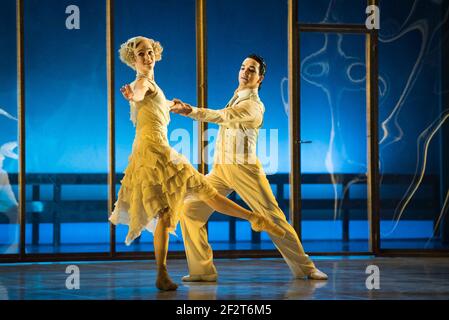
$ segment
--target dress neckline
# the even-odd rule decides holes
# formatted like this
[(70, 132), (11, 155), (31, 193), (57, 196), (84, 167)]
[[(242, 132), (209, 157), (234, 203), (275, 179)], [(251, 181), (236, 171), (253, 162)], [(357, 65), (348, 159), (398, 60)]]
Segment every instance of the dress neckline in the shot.
[(154, 79), (152, 79), (145, 75), (141, 74), (136, 74), (136, 79), (143, 78), (144, 78), (150, 81), (150, 82), (154, 82), (155, 83)]

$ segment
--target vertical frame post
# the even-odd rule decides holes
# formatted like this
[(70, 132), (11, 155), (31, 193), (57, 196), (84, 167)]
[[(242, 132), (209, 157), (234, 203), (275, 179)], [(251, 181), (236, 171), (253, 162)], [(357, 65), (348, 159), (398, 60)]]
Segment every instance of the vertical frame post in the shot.
[(16, 0), (16, 21), (17, 43), (17, 95), (18, 117), (18, 134), (19, 156), (19, 172), (18, 176), (19, 202), (19, 223), (20, 227), (19, 254), (20, 260), (23, 260), (26, 253), (25, 251), (26, 241), (26, 185), (26, 165), (25, 124), (25, 85), (24, 54), (24, 5), (23, 0)]
[[(197, 83), (197, 93), (198, 107), (207, 108), (207, 70), (206, 39), (206, 0), (196, 0), (196, 61)], [(208, 168), (207, 168), (205, 148), (207, 147), (207, 136), (206, 138), (207, 123), (199, 121), (198, 124), (198, 159), (199, 163), (198, 167), (198, 171), (203, 174), (207, 174)]]
[(300, 101), (299, 97), (300, 91), (300, 84), (299, 77), (300, 73), (299, 48), (298, 8), (298, 0), (288, 0), (288, 74), (289, 80), (288, 84), (289, 90), (289, 127), (291, 162), (291, 171), (289, 176), (290, 184), (290, 221), (301, 240), (301, 185), (300, 181), (301, 167), (300, 158), (301, 160), (300, 129)]
[[(107, 59), (106, 63), (107, 71), (107, 88), (108, 130), (108, 151), (109, 155), (108, 168), (108, 215), (112, 213), (115, 202), (115, 195), (116, 193), (115, 188), (116, 184), (115, 173), (115, 88), (114, 57), (114, 0), (106, 0), (106, 51)], [(114, 256), (116, 252), (116, 229), (114, 224), (110, 223), (110, 255)]]
[[(368, 209), (369, 231), (369, 245), (370, 251), (377, 255), (380, 253), (380, 196), (379, 191), (380, 187), (379, 170), (379, 151), (378, 128), (378, 31), (373, 28), (366, 36), (366, 88), (367, 110), (367, 151), (368, 171), (367, 175), (368, 189)], [(378, 0), (368, 0), (368, 5), (378, 5)]]

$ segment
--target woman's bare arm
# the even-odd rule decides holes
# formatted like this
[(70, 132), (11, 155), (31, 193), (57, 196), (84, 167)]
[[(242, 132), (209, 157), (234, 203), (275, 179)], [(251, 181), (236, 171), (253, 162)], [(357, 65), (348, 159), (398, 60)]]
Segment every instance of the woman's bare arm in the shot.
[(135, 83), (133, 88), (128, 84), (122, 87), (121, 91), (124, 97), (129, 101), (138, 102), (143, 100), (145, 96), (148, 91), (151, 93), (154, 92), (155, 88), (151, 83), (143, 78), (139, 78)]

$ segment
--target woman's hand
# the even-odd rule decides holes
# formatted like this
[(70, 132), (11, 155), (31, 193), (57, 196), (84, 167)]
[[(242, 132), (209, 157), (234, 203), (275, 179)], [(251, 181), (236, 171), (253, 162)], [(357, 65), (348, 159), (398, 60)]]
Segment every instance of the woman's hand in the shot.
[(180, 100), (175, 98), (173, 101), (174, 104), (170, 109), (171, 112), (182, 115), (187, 115), (191, 113), (193, 109), (191, 108), (193, 107), (185, 103)]
[(122, 86), (120, 90), (125, 99), (129, 101), (133, 101), (134, 93), (130, 85), (128, 84), (124, 85), (126, 86)]

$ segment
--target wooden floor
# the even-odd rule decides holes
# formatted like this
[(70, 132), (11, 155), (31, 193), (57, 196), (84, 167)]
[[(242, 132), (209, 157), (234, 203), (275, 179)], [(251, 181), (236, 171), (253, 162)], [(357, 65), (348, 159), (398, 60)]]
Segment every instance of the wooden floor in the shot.
[[(30, 300), (41, 299), (45, 300), (136, 299), (162, 300), (169, 299), (183, 300), (192, 299), (217, 299), (221, 300), (244, 299), (262, 300), (267, 299), (323, 299), (327, 300), (338, 299), (433, 299), (449, 299), (449, 258), (382, 258), (360, 257), (317, 257), (314, 261), (318, 267), (329, 275), (329, 281), (293, 280), (286, 263), (280, 259), (217, 259), (216, 264), (219, 274), (219, 281), (215, 283), (181, 283), (181, 277), (186, 274), (187, 266), (185, 260), (169, 260), (169, 270), (173, 278), (180, 286), (176, 292), (160, 292), (154, 287), (155, 275), (155, 265), (153, 261), (84, 262), (62, 263), (0, 264), (0, 300)], [(78, 265), (80, 272), (80, 290), (70, 290), (66, 289), (66, 269), (67, 265)], [(365, 272), (368, 265), (377, 265), (380, 271), (380, 289), (368, 290), (365, 283), (368, 276)]]

